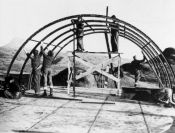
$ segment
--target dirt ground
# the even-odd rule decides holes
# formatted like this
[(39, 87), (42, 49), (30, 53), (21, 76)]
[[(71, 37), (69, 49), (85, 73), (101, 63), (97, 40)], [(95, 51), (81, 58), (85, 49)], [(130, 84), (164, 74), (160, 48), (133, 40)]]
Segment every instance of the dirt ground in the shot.
[(175, 108), (166, 108), (153, 103), (134, 100), (124, 99), (118, 96), (115, 96), (116, 90), (112, 89), (92, 88), (76, 88), (76, 97), (73, 97), (72, 90), (70, 95), (67, 94), (67, 89), (63, 87), (55, 87), (54, 92), (54, 96), (52, 97), (47, 96), (47, 97), (34, 96), (33, 90), (28, 91), (25, 96), (18, 100), (13, 100), (2, 98), (0, 98), (0, 133), (22, 132), (29, 133), (164, 133), (162, 132), (170, 133), (174, 133), (175, 129), (173, 125), (175, 125), (174, 119), (175, 117)]

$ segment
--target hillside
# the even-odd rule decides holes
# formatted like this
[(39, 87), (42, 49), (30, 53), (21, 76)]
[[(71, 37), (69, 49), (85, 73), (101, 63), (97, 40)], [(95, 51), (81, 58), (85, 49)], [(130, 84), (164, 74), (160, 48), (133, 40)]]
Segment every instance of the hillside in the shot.
[[(0, 47), (0, 66), (1, 70), (6, 71), (11, 61), (17, 50), (15, 49), (3, 47)], [(13, 71), (19, 71), (21, 66), (22, 66), (23, 61), (25, 60), (26, 56), (24, 52), (21, 52), (17, 58), (13, 66), (12, 72)]]
[(14, 49), (17, 50), (22, 44), (25, 40), (21, 38), (13, 38), (10, 42), (1, 47), (2, 48), (10, 49)]
[[(0, 70), (6, 71), (11, 61), (17, 50), (16, 48), (8, 47), (10, 45), (5, 45), (7, 46), (0, 47)], [(67, 68), (68, 57), (67, 56), (68, 53), (60, 53), (55, 60), (53, 66), (56, 73), (58, 73), (64, 69)], [(77, 54), (83, 58), (85, 60), (89, 61), (93, 64), (97, 64), (106, 59), (108, 59), (108, 56), (98, 55), (88, 54)], [(14, 71), (19, 72), (22, 66), (23, 62), (26, 58), (26, 55), (24, 51), (21, 51), (14, 63), (13, 68), (12, 66), (12, 71)], [(30, 67), (30, 60), (26, 66), (25, 71), (26, 72), (30, 72), (31, 68)], [(122, 63), (124, 63), (128, 62), (128, 60), (123, 58)], [(79, 64), (77, 61), (77, 66), (81, 66), (82, 68), (82, 64)]]
[[(68, 59), (68, 53), (60, 53), (55, 60), (53, 65), (54, 81), (56, 83), (59, 85), (66, 85), (67, 83), (67, 77), (68, 69), (67, 71)], [(17, 50), (17, 48), (13, 48), (12, 45), (11, 46), (10, 43), (8, 45), (1, 47), (0, 48), (0, 71), (1, 73), (5, 73), (6, 72), (11, 61), (13, 57)], [(100, 54), (93, 54), (79, 53), (76, 55), (87, 61), (93, 64), (98, 64), (102, 62), (103, 61), (108, 59), (108, 55)], [(11, 70), (14, 74), (19, 74), (20, 71), (23, 63), (26, 58), (25, 52), (23, 51), (21, 51), (14, 63)], [(146, 82), (154, 83), (157, 82), (157, 81), (154, 74), (149, 67), (148, 63), (143, 66), (148, 69), (146, 69), (142, 70), (143, 75), (142, 76), (141, 81)], [(98, 80), (100, 81), (97, 82), (102, 82), (99, 79), (100, 74), (96, 77), (95, 77), (91, 75), (79, 80), (78, 85), (81, 86), (96, 86), (98, 85), (94, 82)], [(130, 73), (126, 71), (124, 72), (124, 76), (122, 79), (122, 86), (129, 86), (134, 84), (134, 76)], [(76, 65), (77, 71), (84, 71), (88, 69), (87, 67), (76, 61)], [(31, 69), (31, 67), (30, 60), (29, 60), (25, 68), (24, 72), (26, 73), (30, 73)], [(122, 64), (127, 64), (131, 62), (130, 60), (121, 58), (123, 59), (121, 61)], [(110, 81), (109, 79), (109, 81), (111, 85), (110, 86), (114, 87), (114, 85), (113, 81)], [(173, 70), (175, 71), (175, 65), (172, 65)], [(16, 41), (12, 41), (14, 45), (14, 43)], [(114, 64), (114, 67), (116, 67), (116, 64)], [(59, 80), (59, 84), (58, 82)]]

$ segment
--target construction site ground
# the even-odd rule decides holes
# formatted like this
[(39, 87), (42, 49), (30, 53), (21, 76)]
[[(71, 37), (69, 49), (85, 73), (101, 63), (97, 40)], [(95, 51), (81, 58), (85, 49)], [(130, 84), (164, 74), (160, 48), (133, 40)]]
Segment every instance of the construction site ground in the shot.
[(46, 96), (48, 97), (35, 96), (33, 90), (27, 91), (25, 96), (18, 100), (7, 99), (5, 98), (0, 98), (0, 133), (22, 132), (29, 133), (164, 133), (175, 133), (175, 120), (174, 122), (175, 114), (175, 110), (173, 107), (169, 108), (164, 107), (155, 103), (150, 102), (126, 99), (121, 98), (120, 96), (116, 96), (116, 89), (100, 88), (76, 88), (76, 93), (74, 98), (73, 96), (72, 89), (70, 95), (67, 94), (67, 89), (63, 87), (55, 87), (54, 90), (53, 97)]

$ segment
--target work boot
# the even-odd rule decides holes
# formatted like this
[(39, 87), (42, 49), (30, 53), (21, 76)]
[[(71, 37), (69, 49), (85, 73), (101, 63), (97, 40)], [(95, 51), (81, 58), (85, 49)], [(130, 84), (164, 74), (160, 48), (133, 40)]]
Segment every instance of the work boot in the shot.
[(85, 52), (85, 49), (82, 49), (79, 51), (84, 52)]
[(170, 108), (174, 106), (170, 103), (167, 104), (165, 104), (164, 107)]
[(81, 50), (79, 49), (77, 49), (73, 52), (81, 52)]
[(41, 95), (45, 97), (46, 95), (47, 97), (47, 93), (45, 89), (44, 91), (45, 92)]
[(50, 88), (50, 95), (48, 95), (52, 97), (53, 95), (53, 88)]
[(134, 87), (138, 87), (138, 83), (136, 82), (135, 81)]

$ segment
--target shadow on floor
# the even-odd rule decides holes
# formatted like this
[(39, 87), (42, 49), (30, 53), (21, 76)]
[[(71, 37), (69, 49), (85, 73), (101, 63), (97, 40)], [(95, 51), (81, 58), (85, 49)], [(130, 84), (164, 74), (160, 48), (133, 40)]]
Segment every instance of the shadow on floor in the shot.
[(20, 133), (55, 133), (53, 132), (47, 132), (49, 131), (45, 132), (37, 131), (33, 131), (21, 130), (12, 130), (13, 132)]
[(175, 133), (175, 118), (173, 116), (174, 121), (173, 121), (172, 125), (169, 130), (168, 130), (164, 133)]
[(37, 98), (41, 98), (52, 99), (65, 100), (70, 100), (79, 101), (83, 101), (81, 99), (75, 98), (66, 98), (62, 97), (50, 96), (44, 96), (38, 95), (40, 96), (36, 95), (32, 94), (34, 93), (24, 93), (26, 94), (22, 97), (26, 97)]

